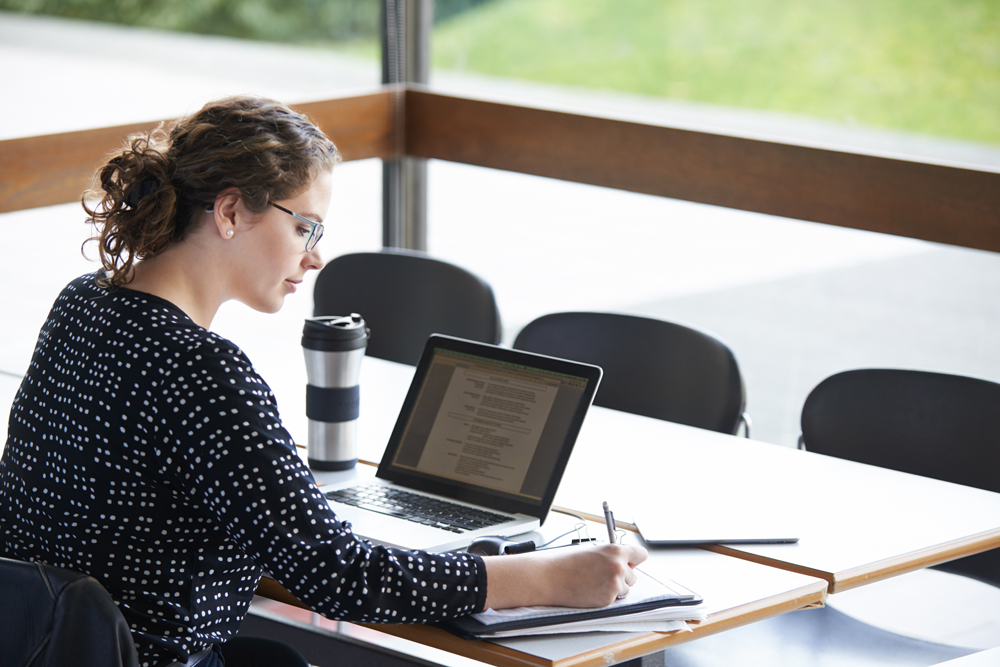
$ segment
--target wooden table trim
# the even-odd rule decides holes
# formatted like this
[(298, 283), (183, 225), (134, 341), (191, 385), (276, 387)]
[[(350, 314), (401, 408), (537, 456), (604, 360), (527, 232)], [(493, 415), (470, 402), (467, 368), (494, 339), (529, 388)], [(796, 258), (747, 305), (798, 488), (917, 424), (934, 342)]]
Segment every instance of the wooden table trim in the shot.
[(830, 594), (843, 592), (871, 582), (907, 573), (1000, 547), (1000, 528), (953, 542), (944, 551), (937, 546), (836, 573), (816, 569), (745, 551), (724, 545), (711, 545), (703, 548), (713, 552), (750, 561), (755, 563), (827, 580)]
[[(788, 592), (774, 604), (774, 597), (765, 603), (757, 602), (721, 611), (702, 623), (694, 625), (691, 632), (657, 633), (642, 633), (618, 643), (582, 653), (560, 660), (551, 660), (487, 641), (471, 641), (460, 638), (440, 628), (420, 624), (402, 625), (374, 624), (362, 623), (358, 625), (399, 638), (500, 667), (604, 667), (647, 655), (671, 647), (733, 628), (796, 610), (824, 605), (828, 589), (821, 579)], [(264, 577), (258, 586), (257, 593), (262, 596), (304, 609), (308, 608), (272, 578)]]
[(692, 626), (692, 632), (656, 633), (647, 633), (614, 645), (577, 655), (565, 660), (545, 662), (552, 667), (596, 667), (623, 662), (731, 629), (793, 611), (824, 606), (826, 593), (821, 583), (817, 582), (789, 592), (787, 598), (776, 605), (760, 608), (759, 603), (735, 607), (718, 613), (708, 620)]
[(942, 551), (937, 548), (920, 550), (916, 558), (911, 554), (881, 561), (878, 569), (873, 571), (870, 567), (847, 570), (835, 579), (831, 586), (830, 593), (837, 593), (852, 589), (874, 580), (892, 577), (1000, 547), (1000, 528), (964, 539), (952, 542), (946, 550)]
[[(726, 545), (706, 545), (700, 548), (722, 555), (738, 558), (759, 564), (825, 580), (828, 584), (828, 594), (843, 592), (871, 582), (892, 577), (990, 550), (994, 548), (1000, 548), (1000, 528), (952, 542), (948, 548), (942, 551), (939, 546), (931, 547), (909, 554), (836, 573), (809, 567), (745, 551)], [(590, 521), (602, 522), (604, 517), (553, 506), (553, 510), (579, 515)], [(616, 520), (616, 527), (633, 532), (640, 532), (634, 524)]]

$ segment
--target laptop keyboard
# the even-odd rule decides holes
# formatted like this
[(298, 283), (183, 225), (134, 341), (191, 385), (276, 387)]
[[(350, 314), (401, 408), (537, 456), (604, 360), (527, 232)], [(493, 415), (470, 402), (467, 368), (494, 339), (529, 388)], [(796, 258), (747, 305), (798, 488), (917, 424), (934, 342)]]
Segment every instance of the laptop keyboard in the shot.
[(371, 483), (325, 493), (328, 499), (341, 503), (457, 533), (461, 533), (511, 521), (511, 517), (392, 488), (388, 488), (376, 483)]

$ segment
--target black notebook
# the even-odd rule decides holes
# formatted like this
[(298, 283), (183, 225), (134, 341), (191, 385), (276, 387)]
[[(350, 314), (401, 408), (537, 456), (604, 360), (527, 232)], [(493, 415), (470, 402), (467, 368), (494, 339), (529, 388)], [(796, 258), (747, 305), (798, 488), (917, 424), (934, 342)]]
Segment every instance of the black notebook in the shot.
[[(661, 581), (637, 568), (638, 579), (626, 597), (602, 608), (525, 607), (495, 611), (491, 610), (444, 622), (443, 627), (457, 635), (471, 639), (489, 638), (498, 633), (600, 619), (606, 621), (618, 618), (626, 622), (635, 615), (669, 607), (686, 607), (700, 604), (703, 600), (700, 596), (670, 580)], [(690, 614), (679, 610), (675, 620), (700, 618), (699, 614)]]

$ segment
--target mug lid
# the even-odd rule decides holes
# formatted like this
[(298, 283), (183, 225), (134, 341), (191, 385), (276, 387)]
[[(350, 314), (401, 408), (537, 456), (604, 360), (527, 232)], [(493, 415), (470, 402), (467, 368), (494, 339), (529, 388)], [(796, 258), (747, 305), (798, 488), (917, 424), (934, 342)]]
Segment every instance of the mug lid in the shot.
[(331, 350), (345, 350), (359, 348), (365, 346), (370, 335), (370, 331), (362, 317), (356, 313), (346, 316), (325, 316), (310, 318), (306, 318), (303, 330), (302, 345), (310, 349)]

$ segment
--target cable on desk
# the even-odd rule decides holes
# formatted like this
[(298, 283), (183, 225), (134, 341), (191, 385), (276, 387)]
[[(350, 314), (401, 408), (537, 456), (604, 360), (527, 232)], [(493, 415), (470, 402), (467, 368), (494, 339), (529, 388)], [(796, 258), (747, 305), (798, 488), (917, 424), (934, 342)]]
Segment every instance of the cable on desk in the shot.
[[(589, 531), (585, 521), (582, 521), (574, 526), (571, 530), (567, 531), (536, 547), (537, 550), (544, 549), (554, 542), (574, 532), (579, 536), (572, 541), (572, 545), (597, 541), (593, 538), (589, 537)], [(565, 547), (570, 545), (561, 545)]]

